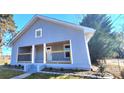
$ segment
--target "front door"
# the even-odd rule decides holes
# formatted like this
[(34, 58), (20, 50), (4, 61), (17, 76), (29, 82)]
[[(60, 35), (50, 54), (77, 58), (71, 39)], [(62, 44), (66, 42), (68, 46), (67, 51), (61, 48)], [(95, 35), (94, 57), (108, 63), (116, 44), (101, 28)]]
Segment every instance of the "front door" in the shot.
[(47, 57), (47, 61), (52, 61), (52, 50), (51, 46), (47, 46), (46, 49)]

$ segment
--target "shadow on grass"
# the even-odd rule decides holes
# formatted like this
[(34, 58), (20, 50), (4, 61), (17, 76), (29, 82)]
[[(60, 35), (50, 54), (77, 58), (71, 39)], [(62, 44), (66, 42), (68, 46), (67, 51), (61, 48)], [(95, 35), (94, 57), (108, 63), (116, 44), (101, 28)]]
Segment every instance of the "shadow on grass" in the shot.
[(18, 75), (24, 74), (22, 73), (24, 72), (11, 70), (7, 69), (9, 70), (5, 69), (0, 69), (0, 79), (8, 79)]
[(26, 78), (27, 79), (80, 79), (80, 77), (79, 76), (75, 76), (65, 75), (51, 74), (47, 74), (39, 73), (35, 73)]

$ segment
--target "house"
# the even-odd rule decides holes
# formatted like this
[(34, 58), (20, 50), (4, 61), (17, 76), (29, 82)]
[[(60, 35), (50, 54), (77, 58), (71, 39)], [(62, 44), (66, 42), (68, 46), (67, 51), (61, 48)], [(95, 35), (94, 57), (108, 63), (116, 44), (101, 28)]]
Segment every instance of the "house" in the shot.
[(45, 67), (59, 68), (70, 69), (80, 69), (89, 70), (92, 68), (89, 53), (88, 46), (88, 42), (93, 35), (95, 31), (94, 29), (82, 26), (77, 25), (62, 21), (46, 17), (38, 15), (37, 15), (35, 16), (34, 16), (20, 32), (14, 37), (10, 43), (10, 45), (12, 48), (11, 61), (11, 65), (15, 65), (19, 64), (24, 65), (24, 71), (37, 71), (37, 72), (41, 70)]
[(10, 62), (10, 55), (1, 55), (0, 58), (0, 64), (9, 64)]

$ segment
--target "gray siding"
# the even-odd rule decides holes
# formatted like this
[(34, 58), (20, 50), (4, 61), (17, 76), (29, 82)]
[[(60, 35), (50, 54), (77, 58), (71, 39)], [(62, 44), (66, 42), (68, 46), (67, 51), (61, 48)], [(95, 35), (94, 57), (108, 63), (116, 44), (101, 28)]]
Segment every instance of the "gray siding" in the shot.
[(38, 63), (43, 63), (43, 46), (39, 45), (41, 46), (36, 46), (35, 49), (35, 62)]
[[(68, 66), (81, 68), (87, 69), (91, 68), (91, 65), (88, 51), (87, 46), (85, 41), (84, 32), (82, 31), (74, 31), (76, 30), (65, 26), (63, 26), (50, 22), (48, 22), (43, 20), (39, 20), (37, 21), (28, 29), (27, 28), (27, 32), (20, 37), (22, 38), (19, 38), (13, 46), (12, 53), (12, 58), (11, 62), (12, 64), (16, 64), (16, 56), (14, 55), (17, 55), (17, 48), (21, 46), (32, 45), (47, 43), (60, 41), (71, 40), (72, 46), (72, 57), (73, 63), (69, 65)], [(43, 30), (43, 34), (42, 38), (35, 38), (35, 29), (39, 29), (37, 28), (42, 28)], [(67, 66), (67, 65), (65, 66), (66, 68)], [(65, 65), (60, 65), (63, 66)], [(54, 64), (53, 66), (55, 66)], [(57, 64), (56, 66), (58, 66)]]

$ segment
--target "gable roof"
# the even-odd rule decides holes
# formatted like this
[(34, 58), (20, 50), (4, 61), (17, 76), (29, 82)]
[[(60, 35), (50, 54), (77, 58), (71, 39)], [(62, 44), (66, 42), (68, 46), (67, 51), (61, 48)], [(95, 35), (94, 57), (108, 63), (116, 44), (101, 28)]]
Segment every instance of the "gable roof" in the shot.
[(79, 30), (80, 31), (84, 31), (85, 35), (87, 35), (89, 38), (92, 37), (95, 31), (95, 29), (83, 26), (82, 26), (75, 24), (74, 24), (67, 22), (56, 19), (51, 18), (39, 15), (37, 15), (33, 16), (33, 17), (22, 29), (18, 34), (17, 32), (17, 34), (10, 42), (9, 46), (10, 46), (17, 40), (22, 36), (20, 35), (23, 35), (25, 33), (26, 29), (27, 29), (35, 22), (40, 19), (41, 20), (43, 20), (54, 23), (64, 26)]

